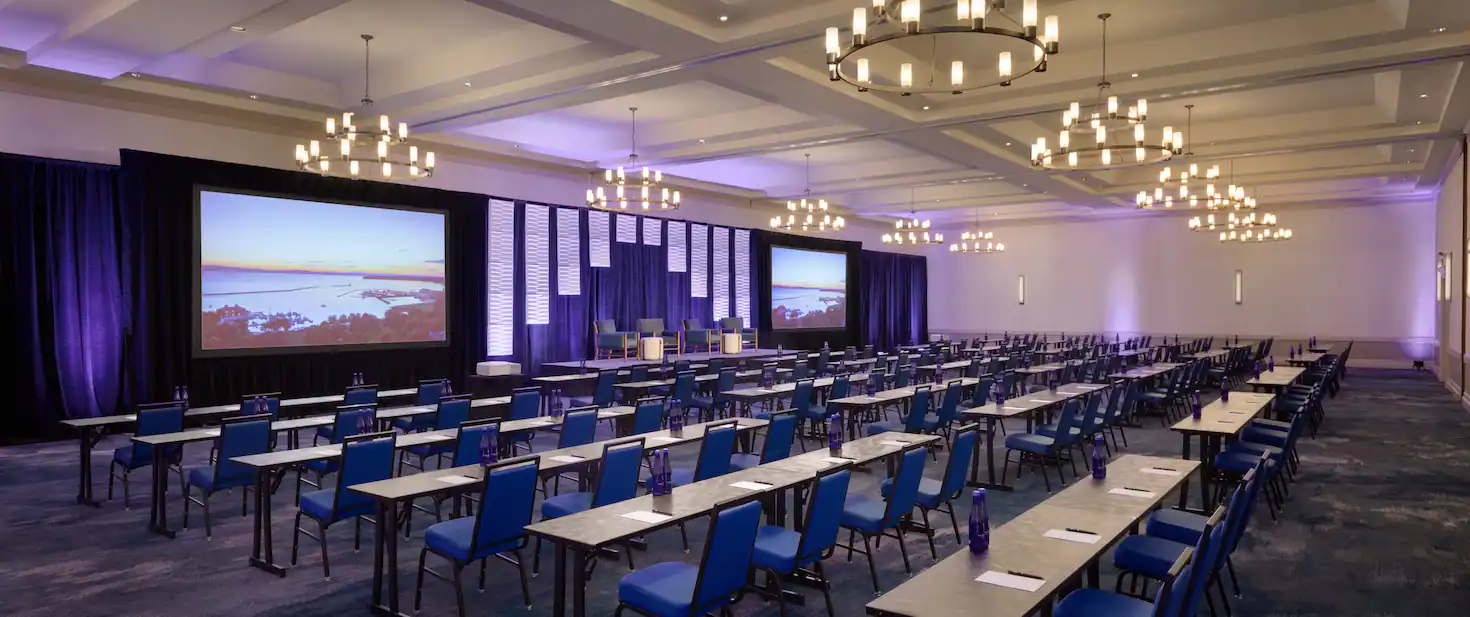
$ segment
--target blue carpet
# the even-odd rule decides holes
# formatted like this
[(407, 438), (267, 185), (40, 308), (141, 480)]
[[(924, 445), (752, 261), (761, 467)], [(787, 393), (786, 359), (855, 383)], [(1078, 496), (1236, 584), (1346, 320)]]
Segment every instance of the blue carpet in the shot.
[[(1235, 559), (1246, 598), (1234, 603), (1237, 615), (1269, 617), (1465, 615), (1470, 596), (1470, 416), (1426, 373), (1354, 370), (1341, 395), (1328, 401), (1328, 418), (1319, 439), (1301, 442), (1302, 471), (1280, 523), (1272, 523), (1262, 508)], [(171, 541), (147, 533), (147, 472), (134, 478), (133, 510), (123, 509), (120, 496), (97, 510), (73, 505), (76, 447), (74, 441), (0, 448), (0, 519), (6, 529), (0, 555), (0, 616), (241, 615), (292, 617), (367, 615), (372, 569), (370, 541), (353, 553), (351, 524), (340, 524), (328, 533), (334, 578), (323, 581), (317, 547), (304, 537), (300, 563), (282, 580), (245, 566), (251, 542), (250, 519), (238, 518), (239, 494), (217, 495), (214, 538), (206, 542), (200, 518)], [(467, 592), (468, 614), (477, 616), (548, 615), (551, 609), (550, 550), (542, 555), (547, 572), (530, 582), (535, 608), (524, 610), (512, 566), (492, 562), (486, 593)], [(838, 616), (859, 616), (871, 596), (866, 565), (858, 555), (850, 565), (841, 556), (829, 562)], [(1039, 477), (1028, 471), (1014, 493), (992, 495), (992, 515), (998, 525), (1046, 498)], [(664, 560), (697, 561), (704, 524), (689, 528), (694, 551), (682, 553), (676, 529), (649, 537), (650, 551), (636, 555), (640, 566)], [(1128, 431), (1129, 453), (1179, 456), (1179, 438), (1148, 418), (1145, 429)], [(589, 587), (589, 615), (610, 615), (615, 605), (617, 579), (627, 570), (620, 564), (600, 564)], [(293, 516), (289, 478), (274, 501), (277, 561), (288, 560)], [(400, 544), (405, 611), (411, 611), (413, 575), (422, 541), (422, 517), (413, 538)], [(452, 587), (432, 579), (426, 583), (423, 616), (454, 616)], [(888, 590), (906, 580), (896, 546), (886, 542), (877, 552), (880, 583)], [(105, 496), (106, 460), (125, 439), (111, 436), (96, 450), (98, 495)], [(912, 534), (906, 546), (916, 571), (932, 564), (925, 539)], [(736, 608), (739, 615), (777, 615), (776, 605), (749, 598)], [(941, 557), (960, 549), (946, 521), (936, 520)], [(875, 494), (883, 472), (858, 474), (851, 490)], [(825, 615), (819, 593), (807, 589), (808, 607), (792, 609), (791, 615)], [(181, 525), (179, 496), (169, 496), (173, 527)], [(677, 451), (675, 461), (692, 466), (697, 447)], [(189, 448), (191, 463), (207, 456), (207, 445)], [(937, 478), (946, 460), (943, 453), (925, 474)], [(552, 435), (538, 440), (538, 450), (552, 447)], [(1105, 568), (1104, 587), (1113, 583)]]

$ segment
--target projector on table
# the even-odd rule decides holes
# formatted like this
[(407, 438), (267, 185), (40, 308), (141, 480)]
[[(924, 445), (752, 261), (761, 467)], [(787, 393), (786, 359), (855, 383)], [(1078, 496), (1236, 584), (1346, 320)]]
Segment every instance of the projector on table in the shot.
[(476, 368), (476, 374), (484, 376), (514, 375), (520, 373), (520, 365), (514, 362), (500, 361), (485, 361), (477, 363)]

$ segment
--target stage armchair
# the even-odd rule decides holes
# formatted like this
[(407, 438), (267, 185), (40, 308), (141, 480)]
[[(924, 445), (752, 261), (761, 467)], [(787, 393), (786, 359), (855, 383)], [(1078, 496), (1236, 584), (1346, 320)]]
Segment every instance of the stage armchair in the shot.
[(696, 319), (683, 319), (682, 324), (682, 341), (680, 353), (684, 352), (684, 345), (705, 345), (705, 351), (715, 351), (720, 343), (720, 329), (704, 329), (700, 320)]
[(721, 333), (736, 333), (741, 335), (742, 339), (742, 347), (747, 346), (754, 348), (758, 348), (758, 334), (756, 329), (752, 328), (745, 328), (742, 317), (729, 317), (719, 320)]
[(602, 319), (593, 322), (596, 341), (596, 355), (601, 358), (605, 354), (609, 359), (620, 353), (623, 358), (628, 358), (630, 350), (636, 349), (637, 343), (637, 335), (632, 332), (618, 331), (614, 319)]
[(643, 318), (636, 321), (639, 334), (639, 338), (661, 338), (665, 352), (680, 352), (682, 348), (680, 332), (665, 331), (664, 318)]

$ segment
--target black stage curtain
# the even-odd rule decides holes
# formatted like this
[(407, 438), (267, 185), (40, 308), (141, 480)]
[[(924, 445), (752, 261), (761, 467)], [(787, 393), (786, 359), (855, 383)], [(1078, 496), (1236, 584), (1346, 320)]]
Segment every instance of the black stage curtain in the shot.
[(113, 166), (0, 154), (0, 285), (0, 325), (7, 403), (0, 412), (0, 442), (67, 436), (58, 423), (65, 419), (113, 414), (126, 399), (123, 358), (131, 316), (122, 267), (122, 216), (117, 199), (118, 169)]
[[(176, 384), (189, 384), (192, 403), (208, 404), (229, 402), (246, 393), (280, 390), (286, 397), (311, 395), (340, 390), (354, 372), (364, 372), (368, 380), (385, 388), (412, 386), (419, 379), (450, 377), (462, 391), (465, 377), (485, 355), (486, 250), (487, 198), (482, 195), (400, 184), (325, 178), (312, 174), (127, 150), (122, 150), (120, 187), (125, 210), (133, 214), (123, 233), (126, 243), (123, 253), (132, 272), (132, 309), (137, 318), (129, 351), (130, 384), (141, 400), (167, 398)], [(318, 199), (436, 209), (448, 212), (449, 345), (445, 347), (304, 353), (207, 358), (193, 358), (192, 260), (196, 185)]]
[(864, 250), (861, 255), (862, 279), (866, 292), (861, 303), (864, 307), (863, 335), (866, 343), (873, 344), (880, 349), (890, 349), (898, 345), (927, 341), (927, 257)]
[[(856, 242), (780, 233), (765, 230), (753, 230), (755, 249), (757, 301), (751, 312), (757, 317), (760, 345), (769, 348), (779, 345), (795, 349), (820, 349), (824, 341), (837, 350), (849, 345), (873, 343), (862, 338), (866, 302), (861, 301), (867, 292), (861, 273), (862, 243)], [(771, 245), (803, 249), (845, 253), (847, 257), (847, 300), (848, 310), (846, 328), (838, 330), (772, 330), (770, 314), (772, 273), (771, 268)]]

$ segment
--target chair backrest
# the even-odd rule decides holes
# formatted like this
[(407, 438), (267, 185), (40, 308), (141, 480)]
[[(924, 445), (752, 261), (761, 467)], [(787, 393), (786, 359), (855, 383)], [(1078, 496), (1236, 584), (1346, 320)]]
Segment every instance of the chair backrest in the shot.
[(611, 406), (615, 401), (615, 386), (618, 372), (615, 368), (599, 372), (596, 379), (593, 396), (593, 404), (600, 407)]
[(587, 406), (569, 410), (562, 416), (561, 432), (558, 443), (558, 448), (563, 448), (588, 444), (595, 441), (595, 436), (598, 412), (596, 406)]
[(372, 513), (375, 505), (374, 499), (346, 489), (351, 486), (391, 478), (395, 456), (395, 433), (386, 431), (346, 437), (343, 443), (340, 470), (335, 493), (333, 520)]
[(797, 415), (792, 411), (784, 411), (772, 415), (769, 421), (760, 459), (762, 464), (784, 459), (790, 455), (797, 427)]
[(930, 410), (931, 395), (930, 386), (917, 386), (910, 400), (910, 407), (904, 425), (906, 432), (917, 433), (923, 430), (925, 417)]
[(648, 380), (649, 368), (647, 365), (639, 365), (629, 369), (628, 382), (642, 382)]
[(948, 383), (943, 394), (943, 400), (938, 408), (937, 415), (941, 425), (946, 425), (954, 420), (958, 415), (958, 407), (962, 392), (961, 382), (957, 379)]
[(723, 404), (729, 400), (728, 392), (734, 389), (736, 384), (736, 379), (738, 371), (734, 367), (720, 369), (716, 381), (716, 385), (713, 393), (712, 400), (715, 404)]
[(353, 405), (374, 404), (377, 402), (377, 387), (374, 385), (365, 385), (363, 386), (354, 386), (348, 387), (344, 394), (343, 404), (349, 406)]
[(1186, 548), (1171, 565), (1164, 577), (1164, 582), (1156, 596), (1149, 613), (1150, 617), (1186, 617), (1179, 613), (1183, 598), (1188, 595), (1188, 588), (1192, 581), (1192, 569), (1190, 564), (1194, 556), (1194, 548)]
[(599, 507), (631, 499), (637, 492), (642, 461), (645, 450), (645, 441), (641, 436), (622, 440), (608, 442), (604, 445), (593, 498), (592, 507)]
[(907, 365), (899, 365), (896, 369), (892, 385), (893, 389), (907, 387), (910, 383), (912, 370)]
[(1101, 391), (1098, 391), (1086, 396), (1084, 411), (1078, 425), (1081, 428), (1085, 429), (1093, 425), (1097, 419), (1102, 397)]
[(994, 381), (992, 377), (984, 377), (979, 379), (971, 398), (971, 407), (979, 407), (988, 403)]
[(799, 564), (834, 547), (838, 536), (840, 519), (850, 484), (852, 464), (835, 466), (818, 472), (813, 483), (813, 493), (809, 498), (803, 534), (798, 547), (796, 562)]
[(603, 319), (594, 321), (594, 331), (597, 333), (613, 333), (617, 332), (617, 328), (613, 319)]
[(697, 319), (682, 319), (681, 323), (683, 330), (687, 332), (690, 331), (702, 330), (701, 320)]
[(541, 404), (540, 400), (541, 394), (538, 388), (524, 388), (513, 391), (507, 419), (512, 420), (522, 420), (538, 417)]
[(1106, 425), (1112, 425), (1117, 421), (1118, 413), (1121, 408), (1122, 399), (1126, 396), (1128, 386), (1120, 382), (1108, 389), (1108, 403), (1103, 414), (1103, 423)]
[(264, 453), (270, 450), (272, 433), (271, 426), (272, 419), (267, 413), (223, 419), (221, 427), (218, 463), (215, 468), (215, 487), (236, 486), (250, 483), (255, 479), (256, 469), (234, 462), (232, 458)]
[(353, 435), (373, 433), (375, 429), (376, 404), (356, 404), (339, 406), (335, 412), (331, 442), (340, 444)]
[(1054, 438), (1057, 444), (1064, 444), (1073, 442), (1075, 439), (1071, 434), (1071, 429), (1077, 426), (1078, 418), (1077, 418), (1081, 402), (1075, 398), (1067, 401), (1059, 417)]
[(951, 445), (951, 454), (948, 460), (944, 475), (941, 480), (940, 497), (941, 501), (946, 501), (958, 498), (962, 494), (965, 487), (967, 469), (979, 442), (980, 428), (979, 424), (968, 424), (955, 432)]
[(719, 319), (720, 329), (728, 332), (737, 333), (741, 333), (744, 329), (743, 319), (740, 317), (729, 317)]
[(758, 493), (715, 505), (696, 584), (689, 615), (704, 615), (711, 608), (724, 604), (747, 584), (756, 535), (760, 522), (761, 510)]
[(903, 452), (902, 458), (890, 492), (884, 515), (882, 527), (886, 528), (897, 524), (905, 516), (911, 512), (916, 502), (919, 485), (928, 454), (926, 448), (921, 446), (912, 446)]
[(472, 559), (491, 547), (525, 536), (524, 527), (532, 522), (539, 469), (539, 455), (511, 459), (486, 467), (482, 481), (481, 502), (475, 523), (473, 548), (471, 552)]
[(675, 374), (677, 374), (689, 371), (693, 363), (687, 359), (681, 359), (674, 362), (673, 367)]
[(635, 410), (632, 430), (633, 434), (642, 434), (656, 431), (662, 428), (664, 405), (660, 399), (644, 399), (639, 401)]
[(738, 423), (734, 420), (707, 425), (695, 471), (694, 480), (698, 481), (720, 476), (728, 473), (736, 442)]
[(874, 388), (879, 391), (886, 390), (886, 374), (882, 371), (876, 370), (870, 372), (866, 384), (870, 388)]
[[(182, 401), (139, 405), (135, 411), (137, 416), (135, 436), (147, 436), (179, 432), (183, 430), (183, 416), (184, 410)], [(133, 442), (131, 444), (134, 461), (151, 460), (153, 453), (152, 446)], [(177, 447), (172, 447), (165, 452), (172, 454), (179, 451)]]
[(800, 414), (805, 414), (809, 412), (811, 407), (814, 388), (814, 381), (810, 379), (803, 379), (796, 382), (793, 391), (791, 402), (792, 408)]
[[(281, 392), (271, 392), (246, 395), (241, 397), (240, 412), (242, 416), (264, 414), (268, 415), (272, 421), (279, 419), (280, 401)], [(257, 410), (254, 406), (257, 399), (264, 400), (265, 411)]]
[(798, 363), (792, 367), (791, 377), (793, 381), (798, 381), (809, 378), (810, 370), (808, 364), (804, 363)]
[(438, 400), (434, 424), (435, 430), (443, 430), (456, 428), (468, 420), (471, 406), (470, 395), (458, 395), (458, 396), (443, 398)]
[(829, 400), (835, 399), (846, 398), (850, 392), (850, 377), (845, 374), (840, 374), (834, 378), (833, 382), (828, 395)]
[(1191, 616), (1196, 614), (1200, 599), (1205, 595), (1205, 587), (1208, 583), (1211, 570), (1209, 565), (1214, 558), (1214, 552), (1219, 544), (1223, 534), (1222, 522), (1225, 511), (1225, 507), (1217, 507), (1205, 523), (1199, 540), (1194, 549), (1190, 559), (1187, 591), (1183, 597), (1177, 597), (1171, 602), (1176, 610), (1171, 615)]
[(693, 403), (695, 390), (695, 380), (696, 376), (693, 371), (684, 370), (676, 374), (672, 394), (673, 400), (686, 408)]
[[(498, 436), (498, 428), (501, 420), (497, 418), (490, 419), (471, 420), (463, 422), (459, 425), (456, 440), (456, 446), (453, 459), (453, 465), (457, 467), (461, 466), (476, 465), (480, 464), (480, 448), (482, 440), (486, 434), (494, 431)], [(490, 446), (498, 449), (499, 443)]]
[(416, 394), (416, 404), (421, 405), (435, 404), (444, 394), (446, 380), (439, 379), (420, 381)]

